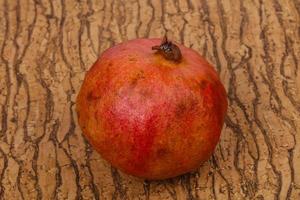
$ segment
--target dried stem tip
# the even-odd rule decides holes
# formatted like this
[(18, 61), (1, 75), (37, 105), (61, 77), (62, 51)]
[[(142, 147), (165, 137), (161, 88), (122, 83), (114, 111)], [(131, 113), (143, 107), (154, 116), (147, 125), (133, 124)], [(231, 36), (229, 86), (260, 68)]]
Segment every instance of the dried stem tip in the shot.
[(166, 36), (163, 39), (161, 44), (156, 46), (154, 46), (153, 45), (152, 50), (157, 50), (157, 54), (158, 53), (164, 56), (165, 59), (174, 61), (175, 62), (180, 62), (182, 58), (182, 55), (180, 50), (179, 47), (170, 41), (169, 42)]

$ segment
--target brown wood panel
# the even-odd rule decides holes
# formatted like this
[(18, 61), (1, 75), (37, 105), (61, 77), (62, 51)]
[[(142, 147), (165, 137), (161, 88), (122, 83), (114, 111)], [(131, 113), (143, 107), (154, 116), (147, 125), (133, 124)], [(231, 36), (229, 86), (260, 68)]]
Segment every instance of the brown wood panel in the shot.
[[(145, 199), (216, 199), (220, 200), (231, 199), (300, 199), (300, 4), (299, 0), (110, 0), (0, 0), (0, 199), (10, 200), (21, 199)], [(112, 168), (92, 149), (84, 139), (78, 126), (74, 103), (85, 73), (101, 52), (116, 43), (139, 37), (162, 37), (166, 32), (175, 40), (198, 51), (215, 65), (228, 92), (229, 108), (221, 139), (212, 158), (196, 172), (169, 180), (149, 182), (135, 179)]]

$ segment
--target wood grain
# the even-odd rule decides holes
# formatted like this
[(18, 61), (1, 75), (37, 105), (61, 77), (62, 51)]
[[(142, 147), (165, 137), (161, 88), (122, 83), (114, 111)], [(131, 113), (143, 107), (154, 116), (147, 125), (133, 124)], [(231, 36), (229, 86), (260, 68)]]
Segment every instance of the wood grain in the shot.
[[(10, 200), (23, 199), (176, 199), (252, 199), (263, 200), (300, 199), (300, 4), (298, 0), (130, 0), (123, 1), (119, 0), (0, 0), (0, 173), (0, 199)], [(214, 64), (228, 92), (229, 109), (221, 139), (212, 158), (195, 173), (164, 181), (142, 181), (126, 175), (113, 168), (92, 149), (83, 137), (77, 123), (74, 102), (86, 72), (102, 51), (116, 43), (139, 37), (161, 37), (167, 32), (172, 39), (198, 51)]]

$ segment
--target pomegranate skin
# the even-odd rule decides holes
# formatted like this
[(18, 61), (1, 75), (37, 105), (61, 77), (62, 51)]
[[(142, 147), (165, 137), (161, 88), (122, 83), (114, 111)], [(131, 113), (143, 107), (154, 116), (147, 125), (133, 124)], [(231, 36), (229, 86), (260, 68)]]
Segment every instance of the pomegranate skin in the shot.
[(126, 173), (146, 179), (163, 179), (177, 176), (195, 170), (211, 156), (219, 139), (227, 109), (227, 99), (225, 90), (214, 68), (195, 51), (182, 45), (178, 45), (182, 55), (182, 60), (178, 62), (167, 60), (159, 53), (154, 52), (151, 47), (160, 44), (161, 39), (135, 39), (117, 45), (105, 51), (87, 73), (77, 98), (76, 105), (79, 124), (84, 134), (93, 147), (100, 153), (103, 158), (111, 163), (115, 167)]

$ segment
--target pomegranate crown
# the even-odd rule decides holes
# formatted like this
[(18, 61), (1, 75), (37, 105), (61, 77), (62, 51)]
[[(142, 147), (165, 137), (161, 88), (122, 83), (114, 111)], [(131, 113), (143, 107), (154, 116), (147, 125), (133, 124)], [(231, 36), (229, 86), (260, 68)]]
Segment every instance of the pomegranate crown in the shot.
[(179, 47), (170, 41), (168, 41), (167, 36), (164, 36), (164, 37), (160, 45), (153, 46), (152, 49), (152, 50), (156, 50), (156, 52), (162, 55), (165, 59), (174, 61), (175, 62), (180, 62), (182, 58), (182, 55), (180, 50)]

